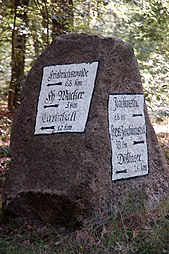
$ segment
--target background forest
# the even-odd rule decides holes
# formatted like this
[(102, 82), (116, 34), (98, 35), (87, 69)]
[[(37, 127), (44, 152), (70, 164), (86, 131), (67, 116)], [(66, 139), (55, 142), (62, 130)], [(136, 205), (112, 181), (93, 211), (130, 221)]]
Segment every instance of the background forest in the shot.
[(1, 98), (8, 99), (8, 110), (14, 110), (20, 102), (20, 91), (25, 78), (35, 60), (57, 35), (72, 32), (84, 32), (97, 34), (105, 36), (118, 37), (130, 42), (134, 48), (138, 60), (147, 102), (151, 113), (155, 113), (168, 114), (169, 94), (167, 83), (169, 80), (169, 64), (168, 60), (169, 54), (169, 2), (165, 0), (94, 0), (81, 1), (71, 0), (0, 0), (0, 80)]
[[(6, 172), (9, 166), (10, 158), (10, 152), (9, 147), (12, 118), (20, 102), (20, 97), (23, 83), (29, 71), (40, 54), (52, 41), (57, 35), (75, 32), (81, 32), (97, 34), (103, 36), (118, 37), (130, 43), (133, 47), (138, 61), (147, 104), (152, 121), (166, 121), (168, 127), (166, 131), (158, 136), (169, 165), (169, 60), (169, 0), (163, 0), (49, 0), (0, 0), (0, 103), (1, 107), (0, 114), (0, 215), (1, 218), (2, 198), (1, 194)], [(0, 253), (5, 254), (33, 254), (111, 254), (156, 254), (169, 253), (169, 201), (165, 201), (151, 215), (136, 210), (133, 216), (133, 207), (125, 217), (120, 214), (115, 218), (106, 218), (100, 226), (95, 221), (84, 229), (69, 233), (62, 229), (56, 229), (49, 225), (34, 224), (30, 221), (23, 225), (22, 221), (12, 220), (0, 223)]]

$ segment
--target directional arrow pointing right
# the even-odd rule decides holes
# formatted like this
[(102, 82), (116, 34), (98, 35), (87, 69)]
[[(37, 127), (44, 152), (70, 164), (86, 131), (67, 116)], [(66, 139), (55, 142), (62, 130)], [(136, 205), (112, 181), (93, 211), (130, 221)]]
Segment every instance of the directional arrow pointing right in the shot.
[(142, 141), (133, 141), (133, 145), (142, 144), (144, 143), (144, 140), (140, 140)]
[(132, 117), (142, 116), (142, 114), (133, 114)]

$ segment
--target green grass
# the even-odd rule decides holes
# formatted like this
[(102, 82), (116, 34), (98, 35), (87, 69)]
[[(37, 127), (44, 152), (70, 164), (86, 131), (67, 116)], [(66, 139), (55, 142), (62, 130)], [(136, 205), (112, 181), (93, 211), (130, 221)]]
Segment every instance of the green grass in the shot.
[[(64, 228), (56, 228), (50, 225), (44, 225), (40, 222), (24, 221), (17, 219), (9, 218), (6, 222), (2, 221), (0, 224), (0, 254), (162, 254), (164, 253), (169, 254), (169, 200), (160, 204), (158, 209), (154, 210), (149, 214), (146, 213), (144, 207), (144, 202), (146, 199), (144, 185), (142, 190), (134, 196), (132, 195), (128, 195), (120, 212), (114, 216), (105, 217), (101, 224), (95, 221), (88, 223), (87, 222), (83, 228), (73, 232)], [(12, 116), (4, 113), (0, 122), (1, 128), (1, 132), (2, 144), (0, 148), (0, 159), (1, 163), (0, 176), (0, 189), (2, 189), (5, 176), (10, 161), (9, 152), (9, 140)], [(167, 160), (168, 158), (168, 146), (165, 142), (164, 152)], [(1, 195), (0, 198), (0, 218), (2, 213), (1, 204)], [(166, 138), (162, 136), (161, 139), (166, 141)]]
[(73, 232), (64, 228), (56, 228), (50, 225), (44, 225), (39, 222), (23, 222), (22, 220), (14, 219), (9, 219), (8, 221), (1, 223), (0, 230), (0, 253), (3, 254), (77, 254), (158, 254), (169, 253), (169, 202), (164, 202), (159, 207), (150, 214), (143, 213), (140, 224), (140, 215), (137, 213), (124, 215), (121, 213), (104, 219), (104, 222), (100, 223), (92, 222), (94, 223), (86, 224), (83, 228)]

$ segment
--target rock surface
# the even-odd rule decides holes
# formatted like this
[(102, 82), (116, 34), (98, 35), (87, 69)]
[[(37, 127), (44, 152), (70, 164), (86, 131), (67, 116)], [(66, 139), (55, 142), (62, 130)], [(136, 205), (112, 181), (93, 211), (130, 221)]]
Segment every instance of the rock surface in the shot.
[[(112, 182), (111, 177), (111, 147), (108, 126), (108, 97), (110, 93), (142, 93), (143, 89), (136, 59), (132, 47), (127, 43), (119, 39), (98, 37), (94, 35), (80, 34), (71, 34), (57, 37), (38, 59), (29, 74), (23, 88), (21, 105), (15, 116), (11, 140), (12, 163), (6, 179), (4, 191), (4, 208), (5, 214), (34, 218), (38, 217), (44, 221), (68, 226), (75, 224), (80, 225), (86, 218), (97, 217), (104, 214), (113, 213), (124, 207), (127, 202), (131, 203), (131, 207), (145, 205), (148, 209), (169, 195), (169, 173), (155, 134), (149, 120), (146, 108), (145, 113), (147, 128), (147, 137), (149, 161), (149, 174), (145, 176)], [(84, 133), (60, 133), (48, 135), (34, 135), (37, 106), (44, 66), (77, 63), (87, 63), (99, 60), (99, 68), (86, 127)]]

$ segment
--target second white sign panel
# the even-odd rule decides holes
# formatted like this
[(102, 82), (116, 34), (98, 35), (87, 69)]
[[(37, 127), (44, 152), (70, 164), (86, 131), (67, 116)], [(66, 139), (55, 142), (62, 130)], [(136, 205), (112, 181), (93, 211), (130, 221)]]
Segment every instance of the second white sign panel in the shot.
[(109, 109), (108, 107), (109, 115), (109, 132), (111, 140), (112, 152), (112, 180), (124, 179), (132, 177), (145, 175), (148, 174), (148, 159), (147, 150), (146, 129), (146, 125), (144, 111), (144, 98), (143, 94), (116, 94), (112, 95), (109, 95)]

